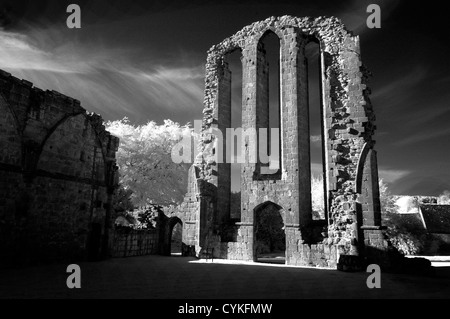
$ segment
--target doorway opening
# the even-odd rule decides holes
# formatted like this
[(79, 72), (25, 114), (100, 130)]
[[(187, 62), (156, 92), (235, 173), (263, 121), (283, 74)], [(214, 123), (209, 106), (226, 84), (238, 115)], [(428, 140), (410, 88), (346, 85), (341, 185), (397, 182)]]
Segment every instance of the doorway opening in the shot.
[(181, 221), (178, 220), (172, 228), (171, 230), (170, 243), (170, 255), (173, 256), (182, 256), (182, 225)]
[(265, 202), (254, 209), (254, 259), (256, 262), (280, 264), (285, 264), (286, 256), (286, 245), (285, 224), (284, 222), (285, 218), (283, 209), (278, 205), (271, 202)]

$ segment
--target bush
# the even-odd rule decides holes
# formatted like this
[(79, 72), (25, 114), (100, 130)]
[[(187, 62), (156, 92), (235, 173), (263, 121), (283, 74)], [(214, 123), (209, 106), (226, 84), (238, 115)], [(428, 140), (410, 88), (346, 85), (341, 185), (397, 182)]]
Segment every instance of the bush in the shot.
[(403, 255), (417, 255), (423, 250), (423, 246), (420, 240), (417, 235), (409, 232), (400, 232), (391, 229), (387, 231), (389, 232), (388, 236), (392, 245)]
[(450, 192), (449, 190), (445, 190), (439, 197), (438, 200), (438, 204), (443, 205), (450, 205)]
[(121, 215), (129, 222), (129, 225), (118, 225), (116, 221), (116, 229), (122, 228), (139, 229), (154, 229), (157, 227), (158, 219), (160, 214), (164, 214), (163, 207), (159, 205), (150, 204), (143, 207), (130, 211), (125, 212)]
[(426, 236), (425, 231), (421, 231), (414, 229), (414, 225), (410, 223), (410, 220), (401, 217), (401, 216), (398, 212), (399, 208), (395, 203), (395, 198), (391, 195), (386, 183), (381, 178), (379, 184), (381, 211), (383, 224), (387, 227), (386, 234), (391, 244), (403, 255), (416, 255), (422, 252), (424, 248), (423, 243)]

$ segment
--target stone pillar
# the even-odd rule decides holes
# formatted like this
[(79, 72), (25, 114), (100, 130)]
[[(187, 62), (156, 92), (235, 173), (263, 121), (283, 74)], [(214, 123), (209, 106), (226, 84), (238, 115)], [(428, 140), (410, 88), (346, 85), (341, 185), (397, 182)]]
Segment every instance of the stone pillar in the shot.
[[(257, 66), (257, 43), (250, 43), (242, 50), (242, 65), (243, 69), (242, 90), (242, 129), (248, 132), (252, 130), (256, 131), (257, 123), (256, 125), (257, 104), (256, 100)], [(250, 203), (256, 201), (256, 197), (252, 202), (251, 198), (255, 196), (252, 192), (253, 178), (256, 166), (255, 164), (249, 162), (250, 152), (255, 148), (256, 149), (257, 137), (249, 135), (245, 137), (245, 151), (244, 156), (245, 162), (241, 166), (241, 222), (251, 224), (253, 224), (253, 211), (254, 207), (250, 207)]]
[(297, 196), (298, 206), (294, 210), (294, 214), (293, 218), (287, 218), (288, 224), (298, 224), (302, 227), (306, 226), (312, 221), (311, 206), (310, 163), (309, 129), (308, 88), (307, 62), (305, 56), (305, 50), (306, 40), (298, 36), (294, 28), (287, 28), (284, 32), (284, 38), (281, 42), (282, 58), (281, 64), (282, 69), (281, 86), (281, 101), (283, 128), (282, 136), (283, 144), (283, 170), (286, 174), (285, 178), (294, 185), (294, 189), (299, 192), (293, 192), (293, 196)]
[(311, 185), (311, 171), (310, 148), (309, 110), (308, 77), (308, 62), (305, 53), (305, 48), (308, 40), (297, 35), (297, 64), (293, 74), (296, 74), (296, 95), (293, 93), (293, 103), (297, 105), (298, 113), (297, 119), (298, 127), (298, 158), (299, 180), (299, 220), (301, 226), (307, 226), (312, 220)]
[(363, 226), (381, 226), (381, 216), (379, 192), (378, 179), (378, 174), (376, 157), (376, 153), (372, 148), (368, 153), (364, 163), (362, 178), (361, 192), (362, 206), (363, 222)]
[(381, 224), (381, 212), (378, 179), (378, 171), (377, 167), (376, 150), (370, 149), (367, 153), (362, 170), (361, 192), (360, 201), (362, 208), (362, 225), (361, 229), (363, 232), (365, 246), (374, 247), (384, 251), (386, 245), (383, 233), (383, 228)]

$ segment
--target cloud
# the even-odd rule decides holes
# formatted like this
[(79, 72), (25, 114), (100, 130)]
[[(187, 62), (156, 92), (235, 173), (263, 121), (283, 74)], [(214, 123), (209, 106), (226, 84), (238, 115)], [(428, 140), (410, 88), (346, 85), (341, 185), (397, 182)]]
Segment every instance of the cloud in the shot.
[(43, 69), (55, 71), (63, 71), (68, 70), (65, 68), (61, 69), (60, 66), (52, 61), (51, 55), (33, 46), (26, 35), (10, 32), (0, 30), (0, 49), (1, 63), (2, 67), (10, 69), (28, 69), (41, 70)]
[[(390, 169), (379, 169), (379, 178), (382, 178), (385, 182), (390, 183), (394, 183), (402, 178), (403, 178), (407, 176), (412, 172), (406, 170)], [(311, 163), (311, 174), (314, 176), (322, 176), (323, 172), (323, 167), (321, 163), (313, 163), (315, 162)]]
[(371, 95), (371, 99), (384, 99), (389, 101), (389, 107), (392, 107), (393, 105), (405, 100), (404, 94), (420, 83), (427, 78), (428, 74), (428, 69), (422, 65), (417, 65), (408, 72), (409, 73), (404, 73), (400, 76), (391, 80), (389, 83), (387, 80), (385, 85), (373, 91)]
[(312, 176), (321, 177), (323, 176), (323, 167), (321, 163), (311, 163), (311, 172)]
[(450, 186), (448, 175), (447, 176), (442, 172), (439, 174), (431, 174), (423, 175), (423, 171), (415, 171), (403, 178), (397, 181), (391, 186), (391, 190), (393, 194), (402, 195), (414, 195), (433, 196), (437, 196), (442, 193), (442, 191), (449, 188)]
[(101, 43), (95, 45), (75, 39), (67, 42), (66, 31), (62, 28), (49, 27), (45, 28), (28, 26), (21, 33), (17, 32), (6, 31), (0, 28), (0, 67), (12, 70), (29, 70), (60, 73), (70, 73), (83, 74), (94, 73), (101, 68), (109, 68), (112, 61), (117, 61), (122, 64), (122, 56), (128, 52), (120, 48), (108, 47)]
[(311, 143), (320, 143), (322, 140), (322, 136), (320, 135), (311, 135), (310, 138)]
[[(152, 63), (151, 52), (140, 52), (139, 48), (131, 48), (124, 49), (101, 43), (95, 44), (75, 40), (69, 43), (62, 41), (65, 31), (56, 28), (44, 29), (35, 28), (27, 34), (0, 30), (0, 67), (18, 77), (27, 79), (39, 88), (54, 90), (80, 100), (86, 109), (102, 114), (105, 119), (116, 119), (128, 116), (132, 121), (145, 122), (150, 119), (160, 121), (165, 118), (173, 118), (173, 110), (179, 111), (175, 119), (180, 121), (190, 117), (194, 113), (201, 114), (204, 84), (204, 67), (186, 59), (186, 55), (181, 56), (179, 62), (169, 61), (165, 64)], [(53, 39), (48, 39), (44, 32), (49, 32)]]
[[(398, 141), (394, 143), (394, 145), (399, 146), (404, 146), (409, 145), (420, 142), (427, 141), (433, 139), (443, 137), (447, 137), (447, 139), (450, 135), (450, 127), (446, 127), (446, 128), (440, 130), (426, 131), (418, 132), (408, 137)], [(435, 129), (432, 127), (430, 127), (430, 129)]]
[(383, 179), (386, 183), (394, 183), (399, 180), (411, 174), (411, 172), (406, 170), (390, 169), (382, 169), (380, 168), (378, 174), (379, 172), (379, 178)]
[[(450, 110), (448, 107), (448, 100), (450, 97), (448, 92), (432, 92), (433, 87), (442, 87), (434, 82), (434, 77), (430, 68), (419, 64), (391, 79), (387, 79), (386, 84), (375, 90), (371, 97), (376, 107), (376, 113), (379, 119), (383, 119), (384, 130), (384, 134), (391, 134), (396, 136), (395, 140), (385, 137), (386, 142), (396, 146), (406, 146), (412, 144), (450, 135), (450, 130), (444, 119), (450, 115)], [(377, 132), (378, 137), (384, 135)]]
[(135, 85), (142, 91), (143, 95), (151, 101), (153, 105), (161, 105), (170, 110), (181, 108), (192, 110), (202, 108), (202, 104), (204, 85), (204, 67), (201, 65), (189, 67), (174, 67), (158, 66), (155, 71), (150, 71), (139, 73), (127, 72), (128, 76), (135, 81)]
[(450, 115), (450, 109), (448, 106), (448, 100), (450, 96), (445, 96), (444, 98), (436, 101), (429, 101), (425, 107), (416, 108), (409, 113), (403, 115), (403, 121), (409, 123), (413, 123), (415, 127), (417, 127), (425, 123), (429, 123), (434, 122), (439, 119), (443, 119), (444, 114), (448, 119)]

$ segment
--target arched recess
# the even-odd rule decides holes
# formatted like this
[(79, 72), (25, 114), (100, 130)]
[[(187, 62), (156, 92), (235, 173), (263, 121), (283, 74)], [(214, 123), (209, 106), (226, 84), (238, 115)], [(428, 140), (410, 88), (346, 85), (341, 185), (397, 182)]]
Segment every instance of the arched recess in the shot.
[(359, 197), (356, 209), (357, 213), (358, 233), (360, 242), (364, 238), (363, 233), (363, 229), (379, 229), (381, 226), (381, 214), (378, 172), (376, 152), (373, 148), (372, 143), (366, 143), (362, 150), (358, 161), (355, 190)]
[(217, 116), (217, 124), (212, 124), (222, 133), (222, 138), (217, 141), (223, 145), (217, 145), (218, 147), (213, 149), (213, 153), (217, 156), (218, 161), (217, 168), (217, 218), (216, 223), (221, 225), (229, 221), (231, 214), (230, 198), (232, 191), (232, 182), (236, 185), (236, 179), (240, 174), (235, 171), (238, 164), (234, 164), (235, 152), (235, 144), (239, 148), (240, 142), (239, 138), (237, 144), (234, 142), (235, 138), (230, 128), (235, 128), (238, 121), (238, 128), (242, 123), (242, 116), (236, 116), (242, 110), (242, 90), (235, 86), (243, 81), (237, 78), (237, 75), (242, 74), (241, 49), (238, 47), (224, 53), (222, 62), (219, 67), (217, 94), (218, 105)]
[[(257, 43), (261, 41), (268, 33), (273, 33), (279, 39), (283, 39), (283, 35), (280, 28), (270, 27), (268, 27), (263, 30), (260, 31), (258, 35), (254, 37), (254, 41)], [(285, 27), (289, 27), (291, 26), (287, 26)]]
[[(90, 259), (95, 259), (108, 251), (103, 245), (107, 242), (109, 219), (109, 209), (111, 201), (106, 191), (105, 161), (103, 151), (96, 132), (89, 118), (84, 113), (69, 115), (60, 120), (49, 131), (41, 143), (36, 163), (32, 181), (34, 190), (33, 197), (37, 205), (33, 206), (33, 215), (38, 216), (43, 216), (39, 221), (37, 226), (45, 233), (61, 236), (68, 234), (79, 234), (77, 238), (69, 236), (68, 243), (72, 240), (77, 243), (77, 248), (81, 251), (87, 251)], [(43, 238), (44, 243), (49, 239)]]
[(22, 154), (21, 150), (22, 140), (22, 135), (17, 117), (13, 110), (1, 93), (0, 94), (0, 110), (1, 114), (0, 119), (0, 143), (1, 147), (0, 152), (0, 163), (5, 164), (18, 166), (21, 162)]
[(286, 217), (283, 208), (271, 201), (267, 201), (255, 207), (253, 211), (253, 257), (254, 261), (274, 263), (285, 263), (286, 249), (286, 229), (285, 231)]
[(257, 179), (281, 179), (282, 163), (282, 121), (281, 112), (282, 107), (281, 98), (282, 94), (281, 85), (281, 37), (276, 30), (269, 28), (259, 38), (257, 44), (256, 94), (256, 126), (258, 137), (257, 153), (258, 155), (258, 164), (255, 171)]
[(322, 46), (319, 40), (313, 36), (309, 36), (305, 37), (305, 53), (304, 53), (307, 63), (306, 67), (308, 84), (308, 97), (309, 129), (310, 143), (311, 187), (311, 199), (313, 215), (313, 219), (324, 220), (328, 220), (328, 195), (327, 191), (326, 142), (327, 127), (325, 127), (326, 121), (324, 117), (325, 112), (323, 98), (323, 85), (322, 54), (321, 50)]
[[(181, 257), (182, 251), (182, 238), (183, 224), (180, 218), (176, 217), (173, 217), (169, 218), (168, 225), (168, 230), (169, 228), (167, 243), (168, 241), (168, 249), (169, 255), (180, 255)], [(173, 245), (177, 245), (177, 248), (173, 247)]]
[(242, 51), (239, 47), (224, 54), (224, 64), (229, 73), (230, 81), (229, 105), (230, 109), (230, 124), (229, 128), (234, 129), (223, 133), (225, 138), (225, 147), (226, 159), (225, 163), (230, 163), (225, 165), (229, 171), (229, 192), (228, 185), (224, 188), (218, 188), (219, 194), (223, 192), (225, 196), (223, 196), (224, 200), (229, 207), (222, 207), (229, 210), (229, 218), (235, 221), (240, 220), (241, 216), (241, 164), (239, 160), (244, 152), (241, 138), (236, 133), (242, 126), (242, 92), (243, 78)]
[(57, 162), (63, 161), (70, 162), (72, 175), (85, 179), (95, 179), (102, 182), (106, 181), (106, 151), (96, 131), (85, 113), (78, 113), (74, 114), (70, 114), (62, 118), (50, 129), (40, 145), (36, 168), (51, 172), (65, 174), (70, 172), (66, 170), (67, 166)]
[(165, 222), (163, 228), (162, 237), (160, 237), (160, 243), (161, 255), (170, 256), (171, 254), (171, 250), (172, 234), (174, 229), (176, 225), (181, 225), (180, 229), (182, 230), (183, 226), (183, 222), (180, 218), (176, 216), (172, 216)]
[[(71, 222), (72, 226), (85, 230), (90, 229), (93, 223), (105, 223), (109, 221), (105, 217), (107, 207), (110, 201), (104, 187), (106, 183), (106, 164), (101, 144), (99, 144), (97, 134), (85, 114), (69, 116), (62, 120), (52, 129), (50, 134), (44, 139), (36, 166), (36, 176), (34, 182), (41, 183), (41, 187), (46, 187), (50, 198), (57, 202), (58, 209), (62, 210), (61, 216), (65, 214), (69, 219), (80, 218), (80, 222)], [(62, 197), (55, 190), (59, 187), (64, 188), (69, 187), (72, 191), (72, 197)], [(50, 185), (45, 178), (51, 177), (55, 182)], [(56, 210), (54, 206), (48, 211)], [(65, 180), (73, 182), (65, 184)], [(77, 217), (70, 216), (73, 214), (77, 215)]]

